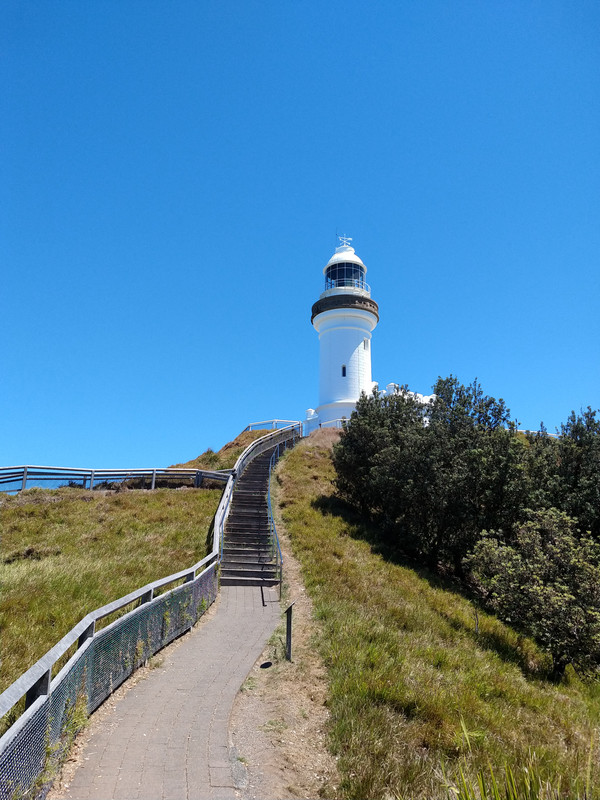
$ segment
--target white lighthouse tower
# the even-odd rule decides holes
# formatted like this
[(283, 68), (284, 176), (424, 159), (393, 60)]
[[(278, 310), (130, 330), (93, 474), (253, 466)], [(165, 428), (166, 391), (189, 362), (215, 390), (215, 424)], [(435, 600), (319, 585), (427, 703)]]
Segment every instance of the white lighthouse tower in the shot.
[(319, 299), (312, 307), (311, 322), (319, 334), (320, 352), (319, 404), (316, 412), (309, 410), (307, 420), (309, 430), (315, 427), (336, 424), (336, 420), (349, 418), (362, 391), (369, 395), (373, 388), (371, 365), (371, 335), (379, 320), (378, 305), (370, 296), (370, 288), (365, 279), (367, 268), (350, 245), (351, 238), (339, 237), (340, 245), (324, 268), (325, 288)]

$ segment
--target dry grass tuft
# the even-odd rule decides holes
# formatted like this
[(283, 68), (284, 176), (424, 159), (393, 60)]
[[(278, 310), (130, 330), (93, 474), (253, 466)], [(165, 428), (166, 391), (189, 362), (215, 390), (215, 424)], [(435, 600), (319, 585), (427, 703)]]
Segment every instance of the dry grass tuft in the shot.
[(225, 445), (217, 453), (210, 448), (196, 458), (184, 463), (173, 465), (175, 467), (205, 469), (215, 470), (232, 468), (240, 455), (253, 441), (271, 432), (267, 430), (254, 430), (252, 431), (244, 431), (233, 440)]

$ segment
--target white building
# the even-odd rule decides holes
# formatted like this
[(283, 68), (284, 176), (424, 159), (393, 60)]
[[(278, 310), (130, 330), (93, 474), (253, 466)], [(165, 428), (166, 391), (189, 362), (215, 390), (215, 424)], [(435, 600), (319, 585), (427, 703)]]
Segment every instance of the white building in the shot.
[(320, 366), (319, 375), (319, 404), (316, 410), (308, 409), (306, 422), (309, 430), (319, 426), (335, 424), (338, 419), (349, 418), (362, 391), (370, 395), (374, 387), (371, 370), (371, 335), (379, 320), (378, 305), (371, 297), (370, 288), (365, 280), (367, 268), (350, 245), (351, 239), (340, 237), (340, 245), (324, 268), (325, 287), (318, 301), (313, 305), (311, 321), (319, 335)]
[[(351, 238), (340, 237), (340, 244), (324, 268), (325, 288), (312, 308), (311, 322), (319, 335), (319, 404), (316, 410), (308, 408), (305, 424), (306, 434), (320, 426), (336, 426), (344, 419), (349, 419), (362, 392), (370, 394), (378, 385), (372, 381), (371, 358), (371, 346), (372, 334), (379, 320), (378, 304), (371, 297), (370, 288), (365, 279), (367, 268), (350, 245)], [(385, 392), (390, 393), (400, 390), (398, 384), (388, 384)], [(429, 402), (430, 398), (416, 395), (423, 402)]]

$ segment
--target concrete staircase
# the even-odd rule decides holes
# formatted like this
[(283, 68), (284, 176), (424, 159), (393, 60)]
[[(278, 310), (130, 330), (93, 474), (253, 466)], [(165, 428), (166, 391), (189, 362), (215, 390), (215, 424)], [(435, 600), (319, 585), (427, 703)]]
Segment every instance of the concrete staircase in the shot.
[(269, 464), (274, 449), (269, 449), (251, 462), (237, 481), (233, 492), (230, 511), (225, 526), (221, 567), (221, 585), (230, 585), (271, 586), (279, 583), (279, 568), (273, 558), (267, 500)]

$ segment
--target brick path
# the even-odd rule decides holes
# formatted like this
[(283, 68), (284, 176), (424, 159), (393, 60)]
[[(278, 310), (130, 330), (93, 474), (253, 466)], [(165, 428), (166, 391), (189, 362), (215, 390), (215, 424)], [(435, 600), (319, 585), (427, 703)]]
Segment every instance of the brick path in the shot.
[(216, 614), (193, 632), (165, 658), (164, 664), (150, 673), (120, 699), (88, 741), (65, 797), (76, 800), (232, 800), (238, 796), (235, 790), (235, 760), (229, 753), (228, 726), (232, 705), (236, 694), (281, 618), (277, 588), (264, 588), (264, 607), (260, 587), (221, 587)]

